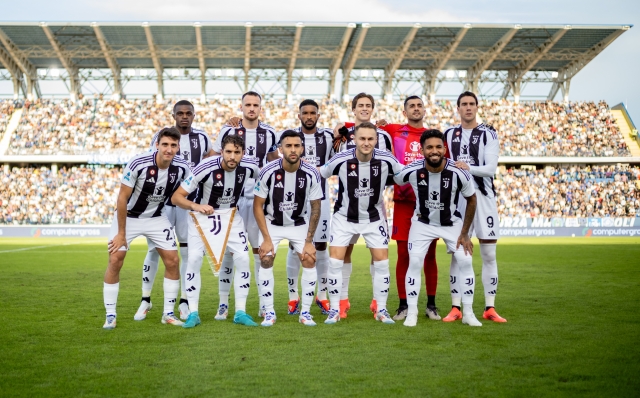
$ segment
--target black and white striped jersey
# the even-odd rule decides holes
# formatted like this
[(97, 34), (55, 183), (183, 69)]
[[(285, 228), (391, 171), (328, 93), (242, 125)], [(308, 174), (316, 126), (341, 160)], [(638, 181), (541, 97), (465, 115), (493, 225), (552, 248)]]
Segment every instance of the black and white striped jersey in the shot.
[(189, 164), (176, 156), (172, 161), (167, 169), (160, 169), (156, 163), (156, 157), (157, 151), (134, 156), (125, 167), (121, 183), (134, 189), (127, 202), (127, 216), (133, 218), (150, 218), (160, 216), (166, 203), (180, 184), (187, 176), (189, 172)]
[(346, 217), (349, 222), (356, 223), (371, 223), (386, 218), (383, 208), (383, 194), (385, 186), (393, 184), (393, 175), (401, 170), (403, 166), (390, 152), (374, 149), (370, 162), (360, 162), (356, 156), (356, 149), (351, 149), (337, 154), (324, 166), (320, 170), (321, 177), (327, 178), (336, 174), (339, 178), (339, 191), (334, 207), (334, 213), (338, 213)]
[(297, 226), (306, 224), (307, 207), (310, 201), (322, 199), (321, 179), (316, 167), (304, 162), (300, 162), (300, 166), (296, 172), (292, 173), (286, 172), (283, 168), (283, 159), (279, 159), (267, 164), (261, 171), (255, 187), (255, 195), (265, 199), (264, 210), (266, 219), (270, 221), (272, 225), (283, 226)]
[(476, 187), (483, 195), (488, 196), (490, 191), (495, 197), (495, 191), (493, 183), (493, 178), (497, 169), (499, 153), (499, 142), (497, 134), (493, 127), (484, 124), (480, 124), (472, 130), (462, 129), (461, 125), (445, 130), (445, 144), (448, 149), (449, 155), (453, 161), (462, 161), (468, 164), (470, 168), (469, 172), (472, 176)]
[[(181, 134), (180, 144), (180, 152), (175, 156), (179, 157), (188, 163), (191, 168), (192, 168), (199, 164), (207, 153), (212, 149), (213, 145), (211, 140), (203, 130), (192, 128), (191, 132), (187, 134)], [(157, 132), (153, 137), (151, 143), (150, 148), (151, 152), (156, 150), (156, 143), (159, 132)]]
[[(386, 151), (392, 152), (392, 139), (389, 133), (384, 130), (377, 128), (377, 132), (378, 138), (375, 148)], [(349, 132), (347, 136), (347, 140), (340, 145), (340, 152), (352, 149), (356, 147), (355, 138), (355, 126), (347, 128)]]
[(192, 170), (192, 172), (181, 185), (187, 192), (191, 193), (197, 190), (198, 194), (194, 202), (200, 204), (207, 204), (211, 206), (215, 209), (228, 209), (236, 206), (246, 181), (250, 178), (254, 179), (257, 178), (259, 171), (256, 159), (243, 157), (235, 170), (230, 172), (223, 169), (221, 156), (215, 156), (204, 160)]
[[(304, 152), (302, 156), (306, 162), (317, 167), (320, 167), (327, 163), (335, 153), (333, 146), (333, 131), (327, 128), (317, 127), (315, 134), (306, 134), (302, 132), (302, 128), (300, 126), (292, 130), (299, 133), (303, 141)], [(323, 200), (328, 198), (327, 192), (328, 188), (328, 184), (325, 178), (321, 178), (323, 196)], [(278, 141), (279, 143), (279, 138), (284, 131), (278, 134)]]
[(427, 170), (425, 160), (421, 159), (406, 166), (394, 176), (394, 180), (399, 185), (410, 183), (417, 199), (415, 212), (420, 222), (435, 226), (452, 226), (454, 222), (462, 218), (457, 207), (460, 193), (466, 198), (471, 196), (476, 192), (469, 172), (457, 168), (454, 162), (449, 159), (443, 159), (446, 163), (444, 169), (439, 173), (432, 173)]
[[(238, 135), (244, 138), (245, 142), (245, 156), (256, 160), (260, 169), (267, 164), (267, 154), (277, 150), (277, 135), (275, 129), (266, 123), (259, 122), (257, 129), (247, 129), (240, 124), (237, 128), (224, 125), (213, 145), (214, 152), (222, 153), (222, 148), (221, 144), (223, 139), (228, 135)], [(254, 191), (255, 179), (249, 179), (242, 195), (248, 198), (253, 198)]]

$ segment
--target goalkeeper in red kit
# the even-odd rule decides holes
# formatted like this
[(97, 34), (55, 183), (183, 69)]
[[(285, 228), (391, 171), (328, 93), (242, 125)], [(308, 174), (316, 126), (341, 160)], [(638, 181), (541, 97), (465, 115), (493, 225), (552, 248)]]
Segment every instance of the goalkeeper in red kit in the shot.
[[(405, 277), (409, 266), (408, 237), (412, 218), (415, 211), (415, 195), (410, 185), (400, 186), (394, 184), (394, 213), (391, 239), (396, 240), (398, 254), (396, 268), (396, 281), (400, 303), (393, 320), (405, 320), (407, 313), (407, 304), (405, 286)], [(403, 113), (407, 120), (407, 124), (387, 124), (380, 127), (389, 133), (392, 138), (395, 157), (404, 165), (423, 158), (420, 143), (420, 136), (426, 129), (423, 125), (423, 121), (426, 111), (422, 99), (417, 96), (411, 96), (404, 100), (404, 109)], [(435, 251), (437, 239), (431, 245), (425, 258), (424, 269), (427, 295), (428, 299), (425, 315), (433, 320), (441, 320), (435, 302), (438, 274)]]

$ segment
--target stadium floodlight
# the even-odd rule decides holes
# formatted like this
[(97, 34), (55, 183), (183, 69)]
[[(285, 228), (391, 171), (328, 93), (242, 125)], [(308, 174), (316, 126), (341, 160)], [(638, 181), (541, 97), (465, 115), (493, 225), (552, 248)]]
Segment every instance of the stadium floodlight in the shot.
[(147, 76), (148, 72), (147, 69), (141, 69), (140, 71), (140, 75), (143, 76)]
[(234, 76), (235, 72), (233, 69), (226, 69), (226, 76), (230, 77)]
[(421, 23), (415, 23), (414, 26), (416, 28), (421, 28)]
[(40, 22), (39, 25), (41, 27), (46, 27), (47, 25), (47, 23), (45, 22)]
[(453, 70), (447, 70), (445, 73), (446, 78), (453, 78), (455, 75), (455, 71)]
[(99, 26), (97, 22), (91, 22), (90, 25), (91, 27), (95, 27)]
[(361, 70), (360, 75), (360, 76), (364, 78), (368, 77), (369, 73), (368, 70)]
[(522, 29), (522, 25), (520, 24), (515, 24), (514, 27), (514, 29)]
[(51, 68), (50, 71), (51, 76), (54, 77), (59, 77), (60, 73), (59, 69), (55, 68)]
[(458, 76), (461, 78), (465, 78), (467, 75), (467, 71), (465, 70), (462, 70), (458, 71)]
[(350, 23), (346, 26), (349, 28), (355, 28), (356, 26), (356, 24), (354, 23)]
[(565, 25), (564, 28), (566, 30), (570, 30), (572, 29), (572, 25)]
[(321, 77), (325, 74), (324, 73), (322, 70), (316, 70), (316, 77)]
[(175, 77), (179, 77), (180, 73), (180, 70), (178, 69), (173, 69), (172, 72), (172, 76)]
[(310, 77), (311, 75), (311, 70), (309, 69), (304, 69), (303, 72), (303, 77)]
[(376, 78), (381, 76), (382, 74), (383, 73), (379, 70), (375, 70), (374, 72), (373, 70), (373, 77), (377, 77)]
[(196, 27), (200, 27), (203, 25), (199, 22), (194, 22), (193, 26)]
[(465, 23), (464, 26), (464, 28), (468, 29), (472, 28), (472, 24), (469, 23)]
[(140, 25), (143, 27), (147, 27), (149, 26), (149, 22), (144, 22)]
[(215, 69), (214, 72), (214, 76), (218, 77), (222, 76), (222, 70), (218, 69)]
[(303, 26), (304, 28), (304, 23), (302, 22), (298, 22), (297, 24), (296, 22), (296, 27), (302, 28)]
[(631, 27), (628, 25), (624, 25), (623, 27), (622, 25), (622, 30), (626, 30), (625, 31), (630, 29)]
[(245, 27), (249, 27), (249, 28), (253, 26), (253, 23), (251, 22), (246, 22), (245, 25)]
[(553, 71), (551, 74), (551, 77), (555, 79), (556, 78), (558, 77), (558, 73), (557, 71)]
[(136, 70), (134, 69), (128, 69), (127, 73), (129, 77), (130, 76), (135, 76), (136, 74)]
[(369, 23), (363, 23), (362, 26), (363, 29), (367, 29), (371, 27), (371, 24)]
[(47, 70), (45, 69), (38, 69), (37, 72), (38, 75), (42, 77), (46, 76), (47, 72)]

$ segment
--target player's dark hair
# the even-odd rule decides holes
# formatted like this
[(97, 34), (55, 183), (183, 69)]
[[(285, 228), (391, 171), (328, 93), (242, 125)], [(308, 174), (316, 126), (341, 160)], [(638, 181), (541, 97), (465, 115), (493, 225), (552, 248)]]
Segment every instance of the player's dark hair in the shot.
[(364, 122), (355, 127), (354, 133), (356, 133), (359, 129), (366, 128), (372, 129), (377, 132), (377, 127), (372, 123), (368, 122)]
[(466, 91), (461, 94), (460, 95), (457, 100), (457, 104), (458, 108), (460, 106), (460, 102), (463, 97), (468, 97), (466, 96), (473, 97), (475, 100), (477, 106), (478, 104), (478, 100), (476, 96), (473, 92), (467, 91)]
[(413, 95), (408, 97), (404, 100), (404, 104), (403, 106), (405, 109), (408, 102), (409, 101), (414, 99), (418, 99), (422, 101), (422, 100), (423, 99), (416, 95)]
[(311, 99), (305, 99), (300, 103), (299, 108), (300, 109), (305, 106), (315, 106), (317, 110), (318, 109), (319, 109), (317, 102)]
[(179, 142), (181, 138), (181, 134), (177, 128), (175, 127), (166, 127), (161, 130), (158, 134), (157, 141), (158, 145), (163, 137), (168, 137)]
[(371, 101), (372, 107), (373, 110), (375, 107), (375, 102), (373, 96), (369, 94), (363, 92), (358, 94), (352, 99), (352, 109), (353, 111), (356, 107), (358, 100), (362, 98), (367, 98)]
[(177, 107), (180, 106), (189, 106), (194, 110), (195, 110), (194, 106), (190, 101), (186, 100), (180, 100), (174, 104), (173, 111), (174, 114), (175, 112)]
[(279, 140), (279, 144), (281, 144), (284, 139), (290, 137), (296, 137), (301, 139), (302, 140), (299, 133), (293, 130), (285, 130), (281, 135)]
[(261, 95), (258, 93), (254, 91), (248, 91), (242, 95), (241, 100), (245, 100), (243, 99), (247, 96), (255, 96), (259, 98), (261, 102), (262, 98)]
[(444, 134), (440, 131), (436, 129), (429, 129), (425, 131), (421, 135), (420, 139), (420, 143), (423, 148), (424, 148), (426, 140), (432, 138), (437, 138), (441, 139), (444, 144)]
[(223, 151), (224, 149), (227, 144), (231, 144), (242, 149), (243, 152), (245, 149), (245, 142), (242, 136), (236, 135), (228, 135), (221, 141), (222, 149)]

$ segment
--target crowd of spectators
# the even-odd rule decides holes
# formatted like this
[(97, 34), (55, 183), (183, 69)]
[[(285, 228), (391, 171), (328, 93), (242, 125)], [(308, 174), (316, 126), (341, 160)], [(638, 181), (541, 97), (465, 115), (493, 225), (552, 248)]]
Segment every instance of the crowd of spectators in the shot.
[[(8, 154), (83, 154), (90, 153), (109, 154), (115, 152), (134, 153), (147, 148), (153, 134), (160, 128), (172, 124), (171, 111), (174, 100), (159, 101), (148, 99), (122, 100), (118, 101), (93, 98), (84, 98), (74, 103), (68, 100), (38, 100), (24, 103), (24, 112), (19, 126), (12, 136)], [(482, 101), (478, 114), (482, 121), (493, 125), (499, 133), (502, 156), (571, 156), (590, 157), (631, 156), (605, 102), (574, 102), (565, 104), (556, 102), (524, 102), (517, 104), (506, 100)], [(212, 99), (205, 102), (194, 101), (196, 113), (194, 127), (205, 130), (214, 140), (224, 123), (232, 116), (240, 116), (240, 99)], [(297, 125), (297, 103), (288, 104), (285, 100), (265, 99), (261, 119), (280, 131)], [(425, 125), (443, 130), (459, 123), (455, 101), (440, 100), (426, 104)], [(352, 118), (348, 104), (325, 99), (321, 101), (321, 125), (330, 127)], [(384, 119), (391, 123), (404, 123), (402, 102), (379, 101), (372, 119)]]
[(6, 167), (0, 170), (0, 224), (103, 224), (111, 221), (114, 213), (122, 168), (118, 167), (78, 167), (62, 168), (56, 171), (46, 167), (34, 168)]
[[(533, 169), (499, 169), (495, 181), (499, 213), (501, 217), (640, 217), (640, 168), (624, 166), (588, 166), (582, 167)], [(49, 168), (0, 168), (0, 224), (99, 224), (110, 223), (113, 216), (122, 168), (118, 167), (83, 167), (60, 168), (57, 172)], [(393, 188), (385, 189), (384, 198), (388, 219), (393, 218)], [(330, 179), (329, 197), (335, 202), (338, 188), (336, 179)]]
[(14, 111), (14, 105), (12, 101), (0, 101), (0, 138), (8, 126), (11, 116)]

